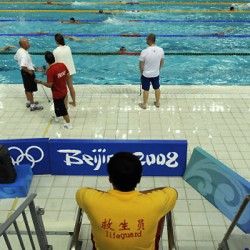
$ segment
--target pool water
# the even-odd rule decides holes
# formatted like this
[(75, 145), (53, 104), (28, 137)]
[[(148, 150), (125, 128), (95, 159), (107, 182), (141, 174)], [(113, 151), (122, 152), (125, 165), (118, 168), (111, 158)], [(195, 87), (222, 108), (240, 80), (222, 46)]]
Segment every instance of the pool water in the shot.
[[(74, 4), (57, 6), (16, 4), (15, 8), (32, 11), (12, 12), (0, 12), (0, 21), (1, 34), (0, 47), (7, 45), (18, 45), (19, 37), (27, 37), (30, 41), (31, 47), (29, 51), (32, 55), (33, 63), (38, 67), (45, 64), (43, 53), (48, 50), (52, 51), (56, 46), (53, 34), (58, 33), (75, 37), (81, 40), (77, 42), (65, 38), (66, 44), (70, 46), (74, 55), (74, 59), (77, 73), (74, 77), (74, 84), (140, 84), (140, 78), (138, 66), (139, 62), (139, 56), (111, 54), (118, 51), (121, 46), (126, 46), (128, 52), (139, 52), (146, 47), (146, 37), (148, 33), (155, 33), (157, 37), (157, 44), (163, 48), (166, 54), (164, 67), (161, 71), (161, 84), (168, 85), (183, 85), (187, 84), (208, 85), (250, 85), (249, 43), (250, 33), (250, 21), (248, 13), (240, 12), (231, 13), (227, 12), (201, 12), (205, 10), (226, 10), (228, 5), (200, 5), (168, 4), (154, 5), (138, 4), (131, 5), (123, 4), (96, 4), (75, 2)], [(17, 63), (13, 59), (15, 49), (6, 54), (0, 54), (1, 61), (0, 70), (0, 83), (22, 83)], [(73, 12), (79, 10), (97, 10), (102, 9), (106, 10), (140, 10), (140, 12), (120, 12), (107, 15), (85, 12)], [(70, 17), (83, 21), (83, 24), (62, 24), (59, 20), (69, 20)], [(2, 9), (10, 10), (15, 7), (7, 4)], [(179, 13), (161, 12), (158, 11), (179, 10)], [(197, 13), (187, 12), (190, 10), (202, 10)], [(33, 11), (39, 9), (47, 11), (45, 12)], [(221, 31), (227, 31), (222, 35), (218, 35)], [(130, 33), (132, 37), (122, 36)], [(44, 34), (35, 34), (35, 32), (44, 32)], [(37, 77), (41, 78), (41, 73), (37, 73)], [(70, 8), (71, 12), (64, 12)], [(63, 12), (52, 12), (58, 10)]]

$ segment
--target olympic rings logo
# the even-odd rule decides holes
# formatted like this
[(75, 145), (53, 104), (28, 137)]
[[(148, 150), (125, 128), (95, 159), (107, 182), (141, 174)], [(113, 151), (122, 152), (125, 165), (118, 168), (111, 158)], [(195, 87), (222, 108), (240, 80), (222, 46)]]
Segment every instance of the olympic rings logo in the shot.
[[(40, 147), (36, 146), (31, 146), (27, 148), (25, 152), (24, 152), (19, 148), (14, 146), (9, 148), (9, 151), (13, 150), (17, 150), (19, 153), (15, 160), (13, 157), (12, 158), (11, 156), (13, 165), (19, 165), (24, 159), (25, 157), (31, 164), (31, 168), (33, 168), (34, 167), (36, 163), (41, 162), (44, 157), (44, 153), (42, 149)], [(33, 155), (31, 154), (30, 150), (38, 150), (40, 157), (37, 158), (39, 159), (35, 159)]]

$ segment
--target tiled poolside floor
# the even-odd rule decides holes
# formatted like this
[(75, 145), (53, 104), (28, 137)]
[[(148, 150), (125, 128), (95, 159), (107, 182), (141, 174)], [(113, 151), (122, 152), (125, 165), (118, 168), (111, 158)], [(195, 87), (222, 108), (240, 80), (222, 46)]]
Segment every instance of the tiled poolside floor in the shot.
[[(103, 139), (158, 139), (162, 140), (175, 139), (188, 139), (188, 160), (194, 148), (198, 145), (248, 180), (250, 180), (250, 87), (186, 86), (162, 86), (161, 108), (153, 107), (153, 92), (151, 92), (149, 103), (147, 110), (141, 110), (138, 105), (141, 99), (139, 95), (139, 87), (130, 85), (122, 86), (111, 86), (79, 85), (75, 86), (77, 94), (77, 107), (70, 107), (69, 112), (74, 128), (70, 130), (62, 129), (58, 123), (51, 122), (50, 117), (51, 104), (49, 104), (41, 88), (35, 97), (44, 107), (44, 111), (30, 112), (25, 106), (25, 100), (22, 85), (1, 85), (0, 86), (0, 139), (27, 138), (39, 138), (43, 137), (58, 138)], [(176, 188), (179, 194), (179, 198), (174, 213), (177, 241), (179, 249), (188, 250), (212, 250), (217, 248), (218, 244), (222, 239), (230, 222), (191, 187), (179, 177), (144, 177), (138, 188), (143, 189), (169, 185)], [(45, 208), (44, 220), (47, 230), (73, 230), (77, 207), (74, 198), (75, 190), (81, 186), (87, 186), (105, 190), (111, 187), (106, 177), (70, 176), (34, 176), (30, 191), (37, 193), (36, 204)], [(0, 200), (0, 217), (3, 222), (13, 205), (13, 199)], [(91, 249), (89, 241), (85, 240), (83, 249)], [(236, 228), (233, 233), (243, 235), (243, 232)], [(54, 250), (62, 250), (62, 248), (55, 245)], [(24, 200), (18, 199), (18, 206)], [(166, 250), (166, 237), (164, 237), (164, 245)], [(46, 88), (47, 94), (51, 96), (50, 91)], [(86, 217), (83, 223), (88, 223)]]

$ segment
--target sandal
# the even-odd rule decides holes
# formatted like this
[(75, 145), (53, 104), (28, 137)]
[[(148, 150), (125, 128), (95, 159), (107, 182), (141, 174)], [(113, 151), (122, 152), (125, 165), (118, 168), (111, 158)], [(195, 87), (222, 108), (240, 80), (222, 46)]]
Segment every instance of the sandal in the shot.
[(146, 107), (143, 103), (139, 103), (139, 107), (143, 109), (146, 109)]
[(159, 102), (158, 105), (155, 101), (154, 103), (155, 107), (159, 108), (160, 106)]

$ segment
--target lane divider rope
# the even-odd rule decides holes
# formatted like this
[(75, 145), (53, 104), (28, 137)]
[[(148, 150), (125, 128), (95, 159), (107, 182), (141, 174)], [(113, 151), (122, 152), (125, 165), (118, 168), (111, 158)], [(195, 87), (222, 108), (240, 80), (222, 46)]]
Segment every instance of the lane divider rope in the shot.
[[(123, 1), (103, 2), (55, 2), (50, 3), (52, 4), (47, 4), (47, 2), (43, 2), (21, 1), (10, 2), (12, 1), (5, 2), (1, 1), (0, 0), (0, 4), (9, 4), (7, 5), (14, 4), (27, 4), (42, 5), (40, 4), (49, 5), (73, 5), (79, 3), (83, 5), (102, 5), (100, 4), (107, 5), (139, 5), (137, 4), (144, 5), (227, 5), (231, 4), (230, 0), (229, 2), (159, 2), (161, 1), (156, 2), (152, 2), (138, 1), (139, 2), (133, 1)], [(242, 3), (237, 3), (237, 5), (245, 4), (249, 2), (240, 2)]]
[[(208, 34), (156, 34), (157, 37), (181, 38), (191, 37), (206, 38), (212, 37), (221, 38), (250, 38), (250, 34), (242, 34), (230, 35), (220, 34), (220, 32), (216, 33)], [(63, 34), (64, 36), (83, 37), (136, 37), (134, 38), (143, 37), (147, 37), (148, 34)], [(0, 33), (0, 37), (8, 36), (12, 37), (21, 36), (33, 37), (40, 36), (54, 36), (54, 34), (48, 33), (10, 33), (4, 34), (6, 33)]]
[[(237, 52), (166, 52), (163, 54), (170, 56), (250, 56), (250, 53), (244, 52), (241, 53)], [(123, 53), (117, 52), (72, 52), (73, 55), (93, 55), (100, 56), (117, 55), (121, 55), (121, 56), (125, 55), (132, 56), (136, 56), (140, 55), (140, 52), (127, 52)], [(34, 55), (44, 55), (44, 52), (29, 52), (29, 54)], [(0, 52), (0, 54), (10, 55), (14, 55), (16, 53), (14, 52)]]
[[(166, 23), (164, 22), (171, 23), (198, 23), (202, 22), (207, 23), (246, 23), (250, 22), (250, 19), (230, 19), (224, 20), (220, 19), (216, 20), (210, 19), (212, 20), (199, 19), (181, 20), (182, 19), (163, 20), (154, 19), (150, 20), (144, 19), (138, 20), (132, 19), (130, 20), (119, 20), (120, 23), (120, 21), (125, 22), (161, 22)], [(60, 22), (61, 20), (41, 19), (26, 19), (22, 20), (18, 19), (0, 19), (0, 22)], [(99, 23), (104, 22), (107, 20), (95, 19), (91, 20), (85, 19), (78, 19), (79, 22), (88, 23)]]
[[(103, 10), (103, 14), (122, 13), (134, 12), (151, 13), (169, 13), (173, 14), (184, 13), (215, 13), (232, 14), (232, 12), (231, 11), (227, 10), (138, 10), (134, 11), (120, 10)], [(59, 9), (54, 10), (50, 9), (44, 10), (33, 10), (35, 9), (27, 10), (16, 10), (10, 9), (12, 10), (0, 10), (1, 13), (6, 13), (4, 12), (11, 13), (20, 13), (18, 12), (25, 13), (61, 13), (99, 13), (99, 10), (89, 10), (85, 9), (79, 10), (57, 10)], [(250, 13), (250, 10), (237, 10), (233, 11), (234, 14), (243, 14)]]

